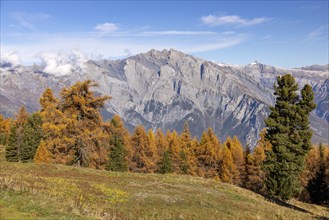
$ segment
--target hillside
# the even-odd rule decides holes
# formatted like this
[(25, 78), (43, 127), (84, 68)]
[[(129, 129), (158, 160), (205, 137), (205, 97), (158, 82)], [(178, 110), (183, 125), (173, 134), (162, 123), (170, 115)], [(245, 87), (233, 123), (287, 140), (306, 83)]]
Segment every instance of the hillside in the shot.
[(200, 137), (203, 130), (211, 127), (222, 141), (229, 136), (237, 135), (243, 145), (250, 144), (253, 148), (259, 137), (259, 131), (264, 128), (264, 120), (269, 112), (269, 106), (274, 105), (275, 101), (272, 88), (277, 76), (287, 73), (291, 73), (301, 87), (307, 83), (311, 85), (315, 94), (315, 101), (319, 107), (311, 114), (311, 126), (313, 130), (313, 143), (329, 143), (328, 128), (329, 130), (328, 93), (329, 84), (327, 68), (286, 69), (262, 64), (257, 62), (244, 66), (220, 64), (205, 60), (172, 49), (160, 51), (154, 50), (119, 60), (90, 60), (82, 64), (73, 64), (70, 73), (50, 73), (44, 65), (22, 66), (0, 66), (2, 73), (0, 94), (1, 104), (0, 113), (9, 116), (13, 116), (21, 106), (25, 105), (29, 112), (39, 109), (39, 98), (46, 87), (50, 87), (58, 94), (61, 88), (88, 79), (93, 80), (99, 84), (98, 93), (104, 95), (111, 95), (112, 99), (108, 102), (102, 112), (105, 119), (110, 118), (117, 113), (131, 130), (138, 124), (143, 124), (146, 130), (160, 128), (164, 131), (171, 130), (182, 131), (184, 122), (188, 120), (192, 135)]
[(109, 172), (98, 170), (57, 165), (44, 164), (40, 165), (31, 163), (26, 164), (5, 162), (3, 158), (3, 147), (2, 149), (0, 165), (0, 186), (1, 190), (0, 197), (1, 219), (325, 219), (325, 216), (329, 216), (329, 210), (323, 207), (292, 201), (290, 205), (295, 208), (299, 207), (299, 211), (268, 202), (262, 196), (235, 186), (197, 177), (172, 175), (124, 173)]

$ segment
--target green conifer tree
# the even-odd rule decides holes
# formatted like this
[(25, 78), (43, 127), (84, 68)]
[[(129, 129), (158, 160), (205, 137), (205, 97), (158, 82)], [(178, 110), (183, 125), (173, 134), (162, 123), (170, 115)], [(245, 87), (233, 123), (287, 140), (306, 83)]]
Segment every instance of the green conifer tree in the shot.
[(106, 166), (106, 170), (112, 171), (123, 172), (128, 171), (128, 166), (125, 160), (126, 154), (127, 154), (123, 144), (123, 137), (118, 134), (112, 134), (111, 138), (110, 139), (110, 150), (109, 159)]
[(169, 151), (165, 151), (163, 155), (162, 159), (159, 164), (159, 168), (158, 172), (164, 174), (168, 173), (172, 173), (172, 165), (170, 157), (170, 155)]
[(24, 129), (27, 122), (28, 114), (24, 106), (22, 106), (19, 111), (14, 122), (11, 127), (8, 146), (6, 146), (6, 153), (5, 158), (6, 156), (7, 161), (14, 162), (21, 162), (22, 160), (22, 154), (24, 149), (25, 139)]
[(130, 140), (126, 140), (127, 136), (127, 132), (121, 119), (118, 115), (115, 115), (111, 120), (108, 127), (107, 132), (108, 132), (110, 137), (109, 146), (109, 159), (106, 166), (106, 170), (115, 171), (121, 172), (128, 171), (128, 165), (129, 161), (128, 157), (130, 144)]
[(32, 114), (27, 118), (27, 122), (24, 126), (24, 141), (22, 149), (21, 158), (22, 162), (32, 162), (43, 135), (42, 126), (42, 120), (41, 116), (39, 112), (37, 112)]
[(290, 74), (277, 77), (277, 83), (274, 87), (276, 98), (276, 103), (274, 107), (270, 107), (271, 112), (269, 116), (265, 121), (267, 128), (266, 140), (272, 145), (272, 151), (266, 151), (266, 158), (263, 164), (263, 169), (266, 174), (266, 186), (268, 194), (284, 200), (289, 199), (298, 194), (301, 188), (299, 176), (304, 168), (305, 155), (310, 148), (310, 140), (312, 133), (309, 129), (309, 114), (315, 107), (313, 100), (313, 93), (309, 85), (303, 87), (301, 100), (297, 93), (298, 85)]

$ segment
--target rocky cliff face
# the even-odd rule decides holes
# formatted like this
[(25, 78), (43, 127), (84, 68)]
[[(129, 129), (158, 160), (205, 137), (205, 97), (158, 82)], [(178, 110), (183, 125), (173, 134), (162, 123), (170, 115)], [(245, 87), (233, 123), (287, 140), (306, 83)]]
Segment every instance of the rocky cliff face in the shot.
[(259, 137), (259, 132), (264, 126), (264, 119), (268, 114), (268, 106), (275, 104), (272, 88), (277, 76), (286, 73), (292, 73), (301, 87), (306, 83), (311, 84), (316, 95), (315, 99), (319, 106), (311, 117), (314, 134), (314, 142), (329, 142), (329, 112), (328, 108), (329, 92), (329, 74), (328, 69), (318, 67), (309, 69), (289, 69), (277, 68), (256, 63), (245, 66), (221, 65), (194, 57), (172, 49), (160, 51), (154, 50), (121, 60), (112, 61), (108, 60), (94, 61), (89, 61), (81, 68), (72, 71), (71, 75), (61, 76), (56, 76), (44, 73), (42, 66), (20, 67), (13, 68), (9, 65), (1, 67), (1, 113), (9, 116), (16, 112), (20, 105), (25, 104), (31, 112), (38, 109), (38, 98), (46, 87), (51, 87), (57, 94), (63, 86), (69, 85), (79, 80), (92, 79), (100, 85), (96, 92), (103, 94), (108, 94), (113, 97), (107, 104), (103, 112), (103, 117), (108, 118), (115, 114), (119, 114), (131, 129), (138, 124), (142, 124), (147, 128), (169, 130), (175, 129), (181, 132), (184, 121), (188, 121), (193, 135), (200, 136), (203, 130), (209, 127), (213, 128), (222, 141), (229, 135), (237, 135), (243, 143), (254, 145)]

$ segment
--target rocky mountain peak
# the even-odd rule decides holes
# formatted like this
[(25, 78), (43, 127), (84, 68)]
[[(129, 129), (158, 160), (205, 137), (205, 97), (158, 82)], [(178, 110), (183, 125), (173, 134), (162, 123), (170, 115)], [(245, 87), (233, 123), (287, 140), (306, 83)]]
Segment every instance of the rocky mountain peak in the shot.
[(274, 104), (275, 100), (272, 89), (277, 76), (288, 72), (293, 74), (301, 87), (306, 83), (311, 84), (316, 94), (316, 101), (319, 107), (312, 115), (312, 126), (314, 130), (314, 141), (328, 142), (329, 116), (329, 111), (326, 105), (329, 96), (327, 91), (328, 81), (328, 72), (314, 71), (299, 69), (283, 69), (261, 64), (241, 66), (229, 65), (221, 65), (185, 54), (173, 49), (160, 51), (153, 50), (121, 60), (107, 60), (95, 61), (89, 60), (81, 72), (73, 72), (69, 75), (58, 76), (48, 75), (41, 71), (43, 67), (16, 67), (11, 70), (1, 67), (2, 74), (1, 97), (1, 114), (13, 115), (22, 104), (26, 105), (30, 111), (38, 109), (38, 100), (43, 91), (47, 87), (53, 88), (56, 93), (63, 87), (85, 79), (95, 80), (100, 85), (96, 93), (109, 95), (113, 97), (107, 104), (103, 112), (103, 117), (108, 118), (115, 114), (119, 114), (131, 129), (138, 124), (142, 124), (147, 128), (169, 130), (175, 129), (181, 132), (185, 120), (189, 122), (192, 134), (200, 137), (203, 130), (212, 127), (223, 142), (228, 135), (237, 135), (243, 144), (250, 144), (254, 146), (259, 137), (259, 132), (264, 126), (264, 119), (267, 115), (269, 106)]

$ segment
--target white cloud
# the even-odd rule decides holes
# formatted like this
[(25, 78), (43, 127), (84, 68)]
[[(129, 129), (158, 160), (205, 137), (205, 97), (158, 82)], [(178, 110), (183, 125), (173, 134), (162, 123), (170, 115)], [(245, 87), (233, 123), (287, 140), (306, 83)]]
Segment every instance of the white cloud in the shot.
[[(233, 32), (226, 32), (220, 33), (214, 32), (192, 31), (180, 31), (174, 30), (166, 31), (152, 31), (138, 30), (129, 32), (116, 32), (112, 34), (100, 34), (96, 32), (68, 33), (56, 33), (52, 34), (39, 33), (9, 35), (5, 35), (1, 45), (2, 51), (8, 51), (17, 50), (24, 64), (29, 64), (36, 63), (41, 59), (45, 67), (45, 71), (52, 74), (68, 74), (72, 71), (81, 66), (82, 62), (74, 61), (79, 64), (71, 66), (72, 62), (68, 62), (69, 59), (80, 60), (87, 60), (87, 58), (96, 59), (100, 58), (109, 59), (115, 59), (137, 54), (153, 49), (159, 50), (173, 48), (186, 53), (191, 53), (213, 51), (243, 43), (247, 39), (247, 35), (243, 35)], [(86, 55), (80, 59), (78, 55), (72, 55), (72, 52), (66, 53), (61, 52), (57, 53), (58, 49), (69, 51), (73, 48), (77, 48)], [(7, 43), (5, 39), (15, 39), (14, 43)], [(34, 54), (38, 54), (37, 58)]]
[(18, 23), (18, 25), (28, 29), (30, 29), (32, 30), (36, 28), (36, 23), (43, 21), (52, 17), (51, 15), (44, 13), (37, 12), (37, 13), (16, 12), (15, 12), (14, 12), (10, 14), (10, 17)]
[(116, 24), (112, 23), (102, 23), (104, 24), (99, 24), (94, 27), (94, 31), (95, 30), (106, 33), (110, 33), (115, 31), (118, 30), (118, 26)]
[(1, 54), (1, 59), (0, 63), (3, 64), (8, 63), (12, 65), (12, 66), (16, 66), (20, 65), (21, 61), (21, 60), (17, 52), (11, 51), (12, 52), (8, 52)]
[(37, 57), (41, 60), (44, 67), (43, 71), (47, 73), (52, 74), (58, 76), (64, 75), (68, 75), (72, 73), (72, 71), (83, 69), (85, 66), (85, 62), (89, 59), (83, 54), (77, 50), (72, 50), (68, 52), (60, 51), (62, 52), (52, 52), (40, 53), (35, 57)]
[(328, 36), (328, 26), (322, 26), (320, 27), (315, 30), (311, 32), (307, 35), (306, 40), (310, 41), (314, 41), (319, 40), (325, 37), (326, 36)]
[(210, 15), (206, 16), (203, 16), (201, 19), (203, 23), (203, 24), (208, 25), (218, 26), (221, 25), (231, 25), (248, 26), (260, 24), (265, 22), (269, 20), (269, 18), (264, 17), (256, 18), (248, 20), (249, 19), (244, 19), (236, 15), (224, 16), (219, 16)]
[(246, 40), (247, 36), (241, 35), (240, 36), (236, 36), (229, 38), (219, 39), (212, 42), (208, 42), (203, 44), (195, 45), (190, 46), (190, 47), (185, 49), (184, 51), (190, 53), (202, 52), (207, 51), (212, 51), (226, 48), (234, 46), (242, 43)]

